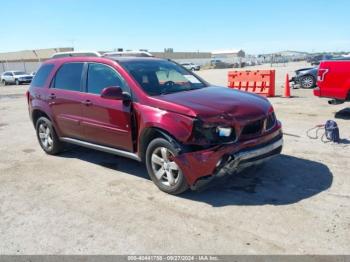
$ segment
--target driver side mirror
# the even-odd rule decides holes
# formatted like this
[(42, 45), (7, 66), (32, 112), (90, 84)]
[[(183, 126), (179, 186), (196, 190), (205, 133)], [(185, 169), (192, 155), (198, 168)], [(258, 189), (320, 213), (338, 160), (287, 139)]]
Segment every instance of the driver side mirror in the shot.
[(129, 93), (125, 92), (119, 87), (107, 87), (103, 89), (101, 93), (101, 97), (107, 99), (116, 100), (131, 101), (131, 97)]

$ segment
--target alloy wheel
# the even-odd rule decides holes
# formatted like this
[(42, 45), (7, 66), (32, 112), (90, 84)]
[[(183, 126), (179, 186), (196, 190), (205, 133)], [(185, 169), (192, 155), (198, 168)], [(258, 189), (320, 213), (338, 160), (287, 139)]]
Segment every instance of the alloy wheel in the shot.
[(301, 79), (301, 86), (304, 88), (309, 88), (313, 87), (314, 83), (314, 81), (312, 77), (311, 76), (307, 76)]
[(175, 186), (178, 182), (180, 177), (181, 177), (181, 171), (177, 164), (174, 161), (174, 155), (170, 150), (165, 147), (157, 147), (153, 152), (151, 157), (151, 161), (153, 172), (158, 181), (162, 183), (162, 184), (166, 186), (171, 187)]
[(53, 147), (53, 139), (51, 130), (47, 124), (45, 123), (41, 123), (39, 126), (39, 135), (40, 141), (42, 145), (45, 149), (46, 150), (50, 151)]

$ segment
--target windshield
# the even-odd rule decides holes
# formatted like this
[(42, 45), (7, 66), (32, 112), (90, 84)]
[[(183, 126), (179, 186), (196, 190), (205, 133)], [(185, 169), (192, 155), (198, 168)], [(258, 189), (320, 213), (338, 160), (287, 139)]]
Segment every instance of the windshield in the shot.
[(132, 61), (121, 61), (119, 62), (134, 78), (140, 85), (146, 93), (152, 96), (162, 95), (166, 94), (179, 92), (192, 90), (201, 88), (206, 87), (206, 84), (204, 83), (194, 75), (177, 64), (170, 61), (160, 60), (149, 60), (139, 61), (141, 60)]
[(14, 73), (14, 75), (24, 75), (28, 74), (22, 71), (17, 71), (12, 73)]

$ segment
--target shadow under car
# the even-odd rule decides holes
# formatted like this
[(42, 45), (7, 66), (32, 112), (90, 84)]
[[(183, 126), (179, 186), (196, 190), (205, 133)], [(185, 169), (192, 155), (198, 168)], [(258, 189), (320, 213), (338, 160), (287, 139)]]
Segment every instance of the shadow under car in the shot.
[[(214, 207), (218, 207), (230, 205), (285, 205), (292, 204), (311, 197), (318, 194), (332, 186), (333, 176), (328, 167), (323, 164), (318, 162), (281, 154), (273, 158), (262, 165), (246, 169), (240, 173), (231, 175), (217, 180), (210, 184), (209, 187), (202, 191), (188, 191), (176, 197), (188, 199), (194, 201), (206, 202)], [(66, 151), (58, 156), (66, 158), (75, 158), (118, 171), (124, 172), (139, 177), (149, 180), (146, 168), (142, 163), (110, 154), (76, 146), (72, 149)]]

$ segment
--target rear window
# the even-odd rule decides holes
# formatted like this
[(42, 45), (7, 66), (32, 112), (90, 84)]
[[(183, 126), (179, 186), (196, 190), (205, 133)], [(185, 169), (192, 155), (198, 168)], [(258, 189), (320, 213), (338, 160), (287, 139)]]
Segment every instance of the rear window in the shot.
[(36, 74), (33, 80), (32, 81), (31, 86), (38, 87), (44, 87), (46, 81), (51, 72), (54, 67), (54, 65), (52, 64), (46, 64), (41, 67), (40, 68)]
[(26, 75), (27, 73), (23, 71), (16, 71), (15, 70), (14, 75)]
[(54, 81), (53, 87), (57, 89), (61, 89), (75, 91), (80, 91), (81, 79), (83, 67), (83, 63), (67, 63), (62, 66), (61, 67), (56, 74)]

